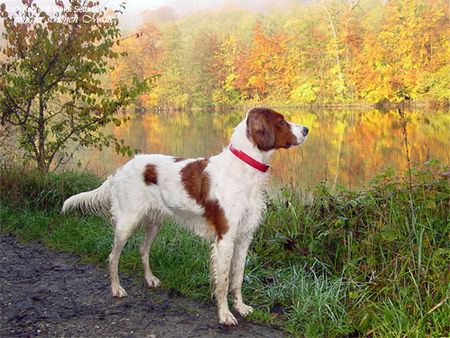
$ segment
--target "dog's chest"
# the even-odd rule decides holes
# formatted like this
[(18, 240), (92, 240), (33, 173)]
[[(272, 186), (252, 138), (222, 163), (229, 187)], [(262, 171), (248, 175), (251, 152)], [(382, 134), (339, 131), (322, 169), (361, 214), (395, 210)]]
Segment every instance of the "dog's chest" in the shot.
[(242, 182), (238, 185), (227, 185), (221, 193), (217, 194), (225, 198), (220, 199), (229, 220), (238, 226), (238, 232), (253, 232), (258, 225), (265, 208), (265, 203), (263, 191), (263, 186), (253, 182), (249, 182), (250, 180), (244, 183)]

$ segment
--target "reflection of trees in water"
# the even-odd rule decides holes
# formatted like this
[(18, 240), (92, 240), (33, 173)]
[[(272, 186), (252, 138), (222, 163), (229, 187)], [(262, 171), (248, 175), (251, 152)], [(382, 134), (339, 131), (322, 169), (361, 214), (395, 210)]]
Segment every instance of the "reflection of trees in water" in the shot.
[[(373, 174), (384, 168), (406, 169), (406, 160), (403, 152), (401, 125), (396, 111), (381, 112), (377, 110), (363, 111), (319, 111), (289, 110), (279, 110), (290, 120), (307, 126), (311, 129), (307, 141), (299, 147), (278, 151), (271, 161), (274, 168), (274, 177), (275, 181), (291, 182), (295, 185), (312, 185), (324, 179), (353, 188), (361, 186)], [(228, 144), (233, 128), (245, 114), (244, 109), (224, 113), (205, 111), (185, 112), (132, 114), (130, 122), (114, 128), (116, 136), (123, 139), (133, 147), (139, 148), (146, 153), (162, 153), (185, 157), (197, 157), (210, 156), (219, 152)], [(406, 115), (411, 154), (413, 164), (427, 161), (431, 158), (437, 158), (448, 164), (448, 130), (450, 126), (450, 117), (445, 111), (424, 112), (420, 111), (406, 111)], [(112, 172), (119, 166), (126, 162), (128, 158), (117, 155), (111, 150), (101, 151), (84, 151), (77, 154), (77, 160), (103, 175)]]

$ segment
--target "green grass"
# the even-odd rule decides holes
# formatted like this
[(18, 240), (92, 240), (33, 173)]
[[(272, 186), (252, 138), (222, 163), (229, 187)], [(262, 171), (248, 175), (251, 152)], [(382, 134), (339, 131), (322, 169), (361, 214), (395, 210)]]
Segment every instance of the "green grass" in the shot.
[[(419, 169), (413, 169), (413, 186), (403, 180), (401, 175), (391, 170), (382, 171), (364, 191), (351, 191), (322, 184), (307, 191), (282, 190), (278, 198), (268, 200), (268, 211), (263, 225), (256, 234), (249, 253), (244, 284), (244, 297), (257, 309), (251, 318), (273, 324), (281, 325), (289, 332), (302, 336), (335, 336), (351, 334), (381, 336), (449, 336), (448, 306), (449, 282), (449, 182), (438, 174), (449, 169), (438, 166), (438, 161), (430, 161)], [(91, 189), (99, 185), (102, 180), (88, 173), (63, 172), (42, 177), (37, 172), (14, 169), (0, 169), (1, 202), (0, 207), (1, 230), (18, 234), (23, 240), (39, 240), (51, 247), (78, 253), (87, 260), (105, 264), (112, 244), (112, 231), (107, 220), (91, 216), (58, 213), (63, 201), (72, 194)], [(151, 267), (166, 288), (173, 288), (183, 294), (205, 301), (211, 299), (208, 268), (209, 244), (166, 219), (151, 251)], [(139, 231), (127, 244), (120, 261), (120, 271), (143, 275), (138, 249), (143, 234)]]

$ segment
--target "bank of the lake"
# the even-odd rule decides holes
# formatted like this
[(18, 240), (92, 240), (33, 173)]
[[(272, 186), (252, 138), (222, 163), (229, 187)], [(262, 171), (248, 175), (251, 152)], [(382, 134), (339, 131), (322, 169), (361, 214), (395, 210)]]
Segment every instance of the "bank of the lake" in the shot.
[[(307, 190), (283, 189), (278, 198), (272, 198), (267, 201), (268, 212), (252, 244), (249, 254), (244, 285), (244, 296), (257, 310), (252, 318), (269, 323), (281, 324), (288, 332), (308, 336), (358, 334), (381, 336), (448, 336), (448, 332), (449, 186), (445, 168), (436, 161), (431, 161), (412, 171), (412, 184), (398, 173), (388, 170), (380, 172), (365, 191), (334, 190), (328, 185), (320, 184)], [(111, 247), (112, 233), (107, 221), (93, 216), (61, 215), (59, 211), (64, 199), (73, 194), (96, 187), (102, 182), (97, 176), (84, 172), (78, 173), (71, 171), (50, 174), (43, 179), (36, 172), (15, 168), (1, 169), (1, 191), (0, 219), (2, 231), (15, 233), (25, 240), (39, 240), (51, 247), (80, 254), (87, 260), (105, 264)], [(163, 228), (152, 249), (151, 262), (154, 272), (161, 280), (165, 288), (172, 288), (188, 296), (209, 302), (208, 244), (166, 219)], [(142, 271), (138, 249), (143, 234), (138, 233), (128, 244), (121, 258), (121, 271), (142, 275)]]

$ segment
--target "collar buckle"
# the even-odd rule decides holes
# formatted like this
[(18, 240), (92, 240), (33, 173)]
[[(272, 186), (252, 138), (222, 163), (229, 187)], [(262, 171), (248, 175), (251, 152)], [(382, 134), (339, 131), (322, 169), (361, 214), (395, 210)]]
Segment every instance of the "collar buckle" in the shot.
[(273, 172), (273, 167), (268, 163), (265, 164), (268, 166), (268, 167), (266, 171), (266, 172), (263, 173), (267, 176), (271, 176)]

